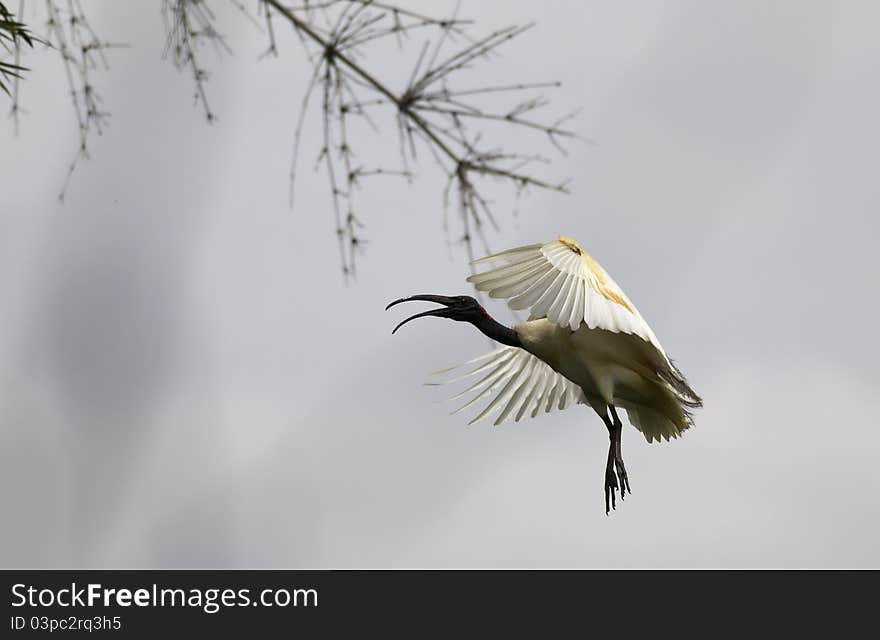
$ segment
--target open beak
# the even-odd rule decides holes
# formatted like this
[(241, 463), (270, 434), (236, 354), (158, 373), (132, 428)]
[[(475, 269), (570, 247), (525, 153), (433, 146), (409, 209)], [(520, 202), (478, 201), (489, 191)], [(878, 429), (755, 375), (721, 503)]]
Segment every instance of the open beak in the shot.
[(392, 335), (403, 325), (412, 320), (422, 317), (432, 316), (441, 317), (450, 317), (451, 309), (447, 308), (454, 302), (454, 298), (444, 296), (428, 294), (420, 294), (398, 299), (392, 302), (386, 306), (386, 311), (399, 303), (413, 301), (422, 301), (433, 302), (444, 305), (444, 307), (433, 309), (410, 316), (401, 322), (392, 330)]

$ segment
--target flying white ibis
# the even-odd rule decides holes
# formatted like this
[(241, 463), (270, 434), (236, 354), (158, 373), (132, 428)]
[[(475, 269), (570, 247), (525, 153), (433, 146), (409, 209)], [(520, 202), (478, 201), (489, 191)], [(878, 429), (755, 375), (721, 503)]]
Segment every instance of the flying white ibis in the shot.
[(456, 398), (474, 390), (478, 393), (462, 409), (487, 396), (495, 395), (471, 423), (499, 410), (496, 426), (512, 416), (518, 421), (527, 414), (534, 417), (542, 407), (547, 412), (580, 403), (590, 405), (603, 420), (610, 437), (604, 483), (606, 515), (616, 504), (616, 491), (631, 492), (621, 450), (622, 424), (615, 407), (624, 408), (631, 423), (650, 441), (677, 437), (694, 423), (689, 409), (703, 406), (701, 400), (665, 352), (652, 330), (619, 286), (596, 261), (572, 239), (561, 235), (557, 240), (515, 248), (476, 260), (472, 264), (503, 263), (466, 279), (493, 298), (505, 298), (512, 310), (530, 309), (528, 321), (509, 328), (495, 321), (472, 296), (414, 295), (391, 302), (385, 310), (404, 301), (425, 301), (438, 303), (445, 306), (416, 314), (399, 323), (392, 333), (414, 318), (433, 316), (469, 322), (489, 338), (506, 345), (465, 364), (480, 363), (475, 369), (458, 379), (487, 372)]

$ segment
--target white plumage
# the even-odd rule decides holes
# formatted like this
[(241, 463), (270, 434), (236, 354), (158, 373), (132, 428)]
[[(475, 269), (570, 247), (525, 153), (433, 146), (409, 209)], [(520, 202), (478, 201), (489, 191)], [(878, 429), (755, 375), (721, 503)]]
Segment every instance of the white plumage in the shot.
[[(465, 389), (450, 399), (458, 399), (472, 392), (477, 392), (469, 401), (455, 410), (454, 414), (466, 409), (499, 389), (498, 393), (468, 424), (475, 424), (501, 408), (501, 412), (494, 423), (497, 427), (512, 416), (517, 422), (526, 415), (533, 418), (541, 411), (549, 412), (564, 409), (574, 404), (586, 402), (584, 395), (579, 387), (558, 373), (534, 355), (522, 349), (504, 346), (465, 363), (467, 365), (483, 361), (479, 366), (461, 376), (439, 383), (426, 383), (430, 385), (447, 384), (474, 377), (480, 377)], [(451, 371), (455, 367), (440, 372)]]
[(513, 327), (525, 348), (503, 347), (465, 364), (482, 363), (476, 369), (445, 383), (483, 374), (474, 384), (454, 398), (473, 391), (478, 393), (456, 412), (489, 397), (491, 401), (470, 421), (471, 425), (497, 412), (496, 426), (512, 418), (517, 421), (526, 416), (583, 403), (592, 405), (602, 416), (608, 404), (626, 409), (630, 421), (650, 441), (676, 437), (692, 424), (688, 409), (700, 405), (699, 399), (666, 354), (657, 337), (628, 297), (599, 263), (571, 239), (563, 236), (553, 241), (515, 248), (475, 260), (473, 265), (500, 264), (466, 279), (493, 298), (506, 298), (512, 310), (530, 309), (528, 322)]
[(632, 333), (650, 342), (662, 351), (656, 336), (628, 298), (606, 271), (573, 240), (563, 236), (556, 240), (508, 250), (473, 261), (476, 266), (497, 261), (507, 263), (503, 266), (470, 276), (467, 280), (475, 285), (478, 290), (488, 292), (491, 298), (507, 298), (509, 307), (515, 310), (530, 309), (532, 318), (547, 318), (554, 323), (577, 330), (584, 322), (589, 329), (598, 328), (614, 332)]
[(630, 487), (621, 452), (622, 423), (615, 409), (625, 409), (630, 422), (650, 441), (675, 438), (692, 425), (690, 410), (703, 404), (668, 357), (655, 334), (622, 289), (599, 264), (572, 239), (561, 235), (557, 240), (514, 248), (473, 261), (475, 265), (495, 264), (487, 270), (470, 276), (467, 281), (493, 298), (505, 298), (512, 309), (530, 311), (528, 320), (511, 328), (499, 324), (471, 297), (421, 294), (393, 301), (387, 308), (403, 302), (426, 301), (445, 305), (407, 318), (393, 330), (418, 317), (434, 316), (469, 322), (486, 335), (505, 345), (465, 364), (476, 366), (465, 374), (441, 384), (468, 379), (474, 381), (454, 398), (473, 396), (456, 411), (480, 406), (471, 424), (496, 414), (495, 425), (580, 403), (591, 405), (608, 429), (610, 441), (605, 477), (605, 508), (614, 508), (617, 489), (623, 497)]

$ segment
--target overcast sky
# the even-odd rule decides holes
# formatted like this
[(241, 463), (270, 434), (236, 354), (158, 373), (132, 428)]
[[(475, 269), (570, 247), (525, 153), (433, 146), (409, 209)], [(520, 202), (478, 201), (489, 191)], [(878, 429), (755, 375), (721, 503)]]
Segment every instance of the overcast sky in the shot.
[[(562, 80), (549, 111), (583, 108), (572, 126), (597, 145), (578, 144), (541, 171), (571, 179), (572, 195), (537, 192), (521, 201), (516, 219), (499, 200), (500, 232), (489, 235), (495, 250), (570, 235), (586, 247), (625, 289), (705, 402), (693, 429), (677, 442), (648, 445), (635, 429), (625, 428), (623, 446), (634, 494), (606, 518), (602, 493), (607, 434), (600, 420), (584, 406), (501, 427), (470, 426), (422, 382), (430, 371), (485, 352), (486, 340), (468, 325), (428, 319), (389, 335), (404, 312), (383, 312), (390, 299), (418, 292), (471, 293), (464, 251), (444, 241), (440, 176), (427, 164), (414, 184), (368, 182), (359, 197), (369, 243), (354, 285), (341, 279), (325, 176), (311, 173), (317, 120), (308, 121), (296, 208), (289, 210), (287, 185), (293, 130), (308, 72), (296, 39), (283, 35), (281, 58), (257, 61), (266, 37), (243, 19), (221, 9), (233, 56), (203, 52), (214, 72), (207, 87), (218, 121), (210, 127), (192, 100), (192, 80), (161, 59), (164, 43), (159, 4), (84, 1), (101, 36), (131, 45), (110, 53), (111, 68), (97, 80), (112, 122), (73, 177), (65, 203), (56, 198), (78, 141), (59, 60), (49, 52), (28, 55), (20, 136), (7, 121), (0, 128), (0, 318), (0, 556), (3, 566), (216, 567), (685, 567), (878, 566), (880, 533), (878, 276), (880, 101), (876, 28), (880, 6), (872, 2), (461, 2), (479, 34), (513, 22), (537, 21), (536, 27), (475, 73), (484, 80)], [(380, 51), (364, 65), (405, 78), (419, 47), (406, 54)], [(392, 117), (385, 113), (377, 152), (397, 149)], [(497, 302), (488, 310), (507, 323), (512, 316)], [(527, 149), (533, 137), (509, 139)]]

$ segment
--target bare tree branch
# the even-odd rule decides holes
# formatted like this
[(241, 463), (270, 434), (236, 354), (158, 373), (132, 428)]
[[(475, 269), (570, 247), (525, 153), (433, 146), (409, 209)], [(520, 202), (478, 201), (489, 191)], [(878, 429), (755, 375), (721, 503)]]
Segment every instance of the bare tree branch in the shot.
[[(203, 106), (207, 123), (213, 123), (216, 117), (209, 104), (205, 88), (209, 75), (205, 67), (201, 65), (197, 56), (197, 50), (204, 42), (210, 42), (218, 49), (231, 54), (231, 49), (214, 25), (216, 17), (205, 0), (163, 0), (162, 13), (165, 24), (166, 40), (164, 58), (170, 57), (176, 68), (190, 70), (196, 90), (194, 97), (195, 103)], [(233, 1), (233, 4), (250, 17), (242, 7)]]
[[(286, 23), (302, 44), (312, 66), (295, 127), (290, 175), (290, 198), (293, 205), (300, 147), (310, 103), (320, 95), (321, 144), (315, 165), (326, 174), (342, 270), (346, 277), (355, 274), (356, 260), (364, 243), (365, 217), (357, 210), (356, 197), (364, 182), (382, 176), (414, 180), (414, 167), (427, 157), (447, 177), (442, 192), (443, 227), (450, 243), (449, 206), (454, 191), (460, 229), (454, 241), (464, 244), (467, 255), (473, 258), (475, 240), (488, 250), (486, 228), (499, 229), (499, 221), (486, 190), (489, 179), (511, 189), (514, 215), (522, 193), (532, 188), (567, 192), (566, 183), (545, 178), (534, 170), (549, 162), (529, 141), (527, 150), (510, 149), (510, 129), (537, 134), (538, 140), (565, 154), (564, 143), (579, 137), (565, 126), (575, 113), (550, 121), (539, 116), (548, 105), (540, 91), (560, 86), (558, 82), (547, 81), (461, 86), (459, 81), (466, 71), (496, 56), (500, 48), (533, 28), (531, 24), (507, 26), (478, 37), (472, 33), (473, 21), (458, 17), (459, 8), (440, 18), (383, 0), (327, 0), (288, 5), (278, 0), (256, 0), (258, 10), (252, 15), (242, 0), (224, 0), (267, 36), (267, 47), (259, 57), (279, 55), (279, 24)], [(47, 43), (61, 55), (80, 136), (79, 147), (66, 175), (61, 198), (80, 159), (88, 157), (91, 135), (101, 134), (109, 116), (102, 106), (91, 75), (98, 66), (107, 67), (106, 50), (115, 46), (97, 37), (78, 0), (44, 0), (49, 22)], [(217, 27), (216, 0), (161, 0), (161, 11), (165, 26), (164, 57), (193, 78), (195, 104), (201, 107), (209, 124), (217, 120), (206, 90), (209, 74), (201, 56), (203, 45), (210, 43), (219, 54), (232, 50)], [(400, 166), (382, 166), (386, 161), (354, 147), (356, 127), (363, 124), (378, 133), (377, 114), (389, 109), (398, 135)], [(413, 62), (409, 78), (401, 88), (392, 88), (387, 70), (370, 68), (368, 54), (376, 43), (390, 39)], [(18, 78), (14, 78), (12, 116), (18, 129)], [(492, 130), (503, 133), (502, 144), (492, 143)], [(14, 68), (18, 68), (20, 47), (14, 40)]]
[[(565, 183), (548, 181), (525, 170), (543, 157), (484, 147), (481, 134), (471, 135), (466, 120), (483, 121), (541, 132), (553, 146), (564, 153), (560, 140), (578, 137), (562, 126), (567, 116), (549, 124), (523, 116), (547, 104), (541, 96), (522, 99), (503, 112), (491, 111), (469, 100), (488, 94), (516, 93), (554, 86), (559, 83), (524, 83), (457, 90), (448, 88), (452, 76), (496, 52), (499, 47), (527, 31), (532, 25), (506, 27), (481, 38), (469, 37), (463, 27), (471, 23), (454, 18), (439, 19), (403, 11), (396, 7), (367, 0), (339, 0), (296, 7), (286, 6), (277, 0), (262, 0), (268, 14), (273, 11), (289, 23), (310, 52), (317, 46), (312, 79), (303, 102), (304, 113), (316, 81), (324, 84), (322, 109), (324, 140), (321, 156), (329, 181), (345, 275), (355, 273), (355, 250), (362, 242), (359, 221), (354, 212), (351, 161), (353, 154), (346, 131), (352, 117), (368, 118), (365, 108), (387, 105), (395, 109), (403, 168), (398, 174), (412, 179), (411, 164), (418, 162), (417, 146), (425, 146), (447, 177), (446, 195), (451, 186), (457, 187), (459, 216), (462, 224), (461, 238), (470, 257), (475, 235), (485, 246), (484, 219), (494, 228), (498, 227), (488, 200), (481, 192), (476, 179), (489, 176), (512, 184), (516, 200), (527, 187), (567, 192)], [(398, 39), (417, 28), (429, 26), (440, 32), (434, 45), (427, 39), (418, 50), (410, 79), (402, 91), (396, 91), (361, 62), (363, 45), (391, 35)], [(441, 59), (441, 51), (452, 33), (466, 38), (466, 45)], [(299, 146), (304, 119), (302, 114), (295, 133), (295, 155)], [(325, 27), (318, 26), (314, 12), (324, 12)], [(344, 187), (338, 180), (346, 174), (349, 178)], [(413, 22), (402, 21), (401, 16), (416, 18)]]
[(72, 175), (81, 159), (89, 158), (89, 142), (93, 134), (101, 135), (111, 115), (101, 107), (101, 98), (94, 83), (92, 74), (99, 64), (106, 69), (108, 65), (105, 50), (127, 46), (122, 44), (114, 44), (100, 39), (92, 28), (79, 0), (68, 0), (63, 4), (57, 0), (45, 0), (48, 15), (46, 42), (59, 52), (63, 64), (72, 103), (78, 126), (79, 142), (77, 151), (69, 166), (59, 197), (63, 200)]

